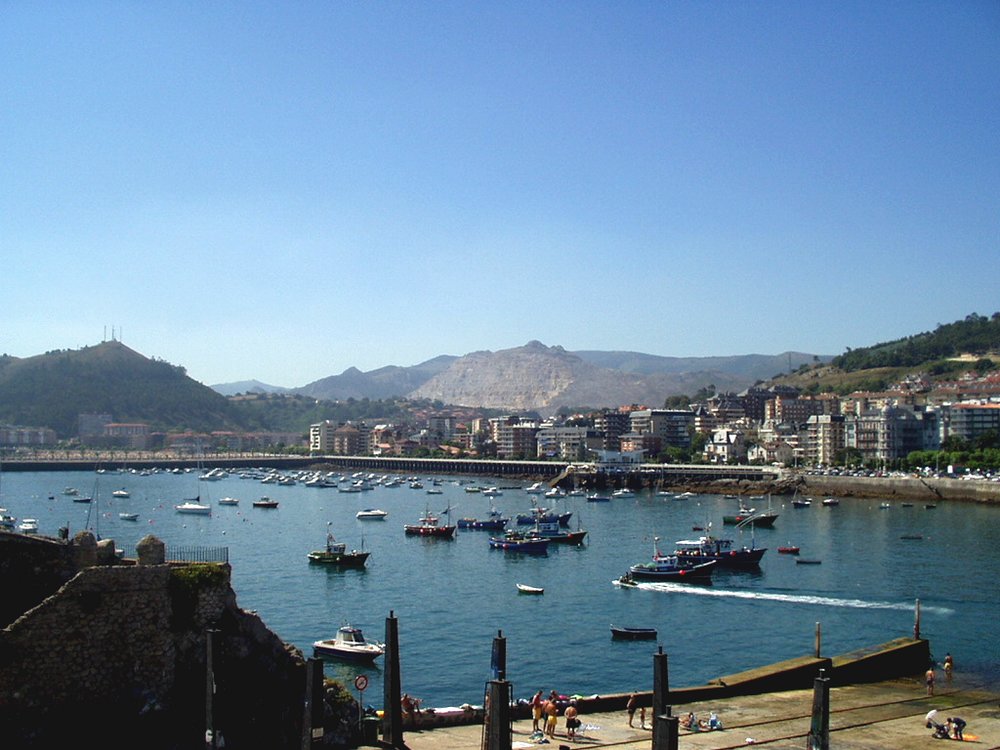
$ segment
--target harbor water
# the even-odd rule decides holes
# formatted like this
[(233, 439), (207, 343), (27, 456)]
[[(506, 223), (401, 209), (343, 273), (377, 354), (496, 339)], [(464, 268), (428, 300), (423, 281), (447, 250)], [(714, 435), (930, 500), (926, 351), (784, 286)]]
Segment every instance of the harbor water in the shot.
[[(995, 686), (1000, 680), (1000, 651), (993, 629), (1000, 616), (995, 584), (1000, 578), (1000, 506), (958, 502), (908, 505), (896, 500), (848, 499), (829, 507), (817, 496), (808, 508), (793, 508), (788, 497), (756, 498), (751, 504), (779, 512), (774, 528), (737, 530), (722, 520), (737, 509), (738, 500), (717, 495), (667, 496), (647, 491), (605, 502), (588, 502), (586, 497), (545, 498), (508, 485), (495, 498), (466, 489), (511, 481), (492, 478), (419, 477), (422, 487), (374, 485), (372, 490), (348, 494), (335, 488), (261, 483), (258, 475), (203, 481), (194, 473), (4, 472), (0, 503), (13, 517), (38, 519), (40, 534), (54, 536), (66, 525), (71, 535), (87, 526), (131, 556), (139, 539), (152, 533), (169, 546), (227, 546), (238, 605), (257, 612), (273, 632), (311, 657), (313, 641), (332, 636), (344, 623), (360, 627), (369, 639), (382, 640), (390, 611), (399, 619), (402, 689), (433, 707), (481, 703), (490, 672), (492, 639), (500, 633), (506, 638), (507, 674), (519, 699), (539, 690), (588, 695), (651, 689), (653, 653), (660, 647), (668, 654), (672, 686), (698, 685), (718, 676), (813, 653), (818, 622), (822, 633), (822, 655), (831, 656), (913, 634), (915, 602), (920, 601), (921, 630), (938, 662), (950, 651), (956, 662), (956, 680)], [(589, 531), (582, 547), (551, 546), (544, 557), (489, 549), (489, 532), (459, 530), (453, 540), (406, 536), (402, 528), (427, 510), (452, 517), (486, 517), (493, 505), (508, 516), (529, 511), (531, 501), (572, 514), (569, 526)], [(672, 551), (676, 540), (697, 538), (708, 527), (713, 534), (768, 548), (757, 571), (717, 571), (711, 585), (652, 584), (630, 589), (614, 583), (632, 564), (650, 559), (657, 536), (661, 551)], [(307, 552), (324, 547), (328, 527), (339, 541), (372, 552), (365, 568), (347, 571), (308, 562)], [(365, 705), (382, 705), (382, 663), (362, 666), (325, 659), (324, 672), (352, 690), (357, 673), (369, 676)], [(613, 641), (610, 625), (657, 628), (657, 641)], [(210, 516), (178, 514), (173, 506), (198, 495), (213, 508)], [(376, 506), (389, 512), (385, 521), (357, 520), (356, 511)], [(801, 556), (820, 564), (797, 564), (795, 556), (776, 552), (780, 545), (798, 545)], [(519, 594), (517, 583), (545, 588), (543, 596)], [(279, 501), (275, 510), (251, 507), (263, 495)], [(94, 498), (90, 504), (75, 502), (67, 487)], [(223, 497), (239, 498), (239, 505), (219, 505)], [(138, 513), (137, 521), (121, 520), (121, 512)]]

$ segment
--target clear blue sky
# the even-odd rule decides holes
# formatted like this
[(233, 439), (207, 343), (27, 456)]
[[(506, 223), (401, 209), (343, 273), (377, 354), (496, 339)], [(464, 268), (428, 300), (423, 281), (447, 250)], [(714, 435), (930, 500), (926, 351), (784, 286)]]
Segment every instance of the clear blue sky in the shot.
[(833, 355), (1000, 308), (1000, 1), (882, 2), (93, 2), (0, 3), (0, 352), (21, 357), (96, 344), (114, 331), (133, 350), (181, 366), (205, 385), (252, 379), (297, 387), (353, 366), (413, 365), (437, 355), (517, 347), (533, 339), (568, 349), (632, 350), (672, 357), (801, 351)]

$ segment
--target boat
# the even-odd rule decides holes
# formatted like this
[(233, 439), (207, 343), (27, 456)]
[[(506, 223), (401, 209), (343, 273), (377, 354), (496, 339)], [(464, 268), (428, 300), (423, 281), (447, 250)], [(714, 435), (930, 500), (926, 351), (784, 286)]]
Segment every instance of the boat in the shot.
[(886, 502), (882, 502), (879, 506), (880, 509), (889, 509), (892, 507), (890, 503)]
[(131, 496), (128, 490), (123, 489), (120, 489), (112, 491), (112, 497), (119, 498), (127, 498)]
[(79, 494), (78, 488), (68, 486), (63, 490), (63, 494), (67, 496), (75, 496)]
[(73, 497), (73, 502), (80, 503), (92, 503), (92, 496), (83, 496), (77, 495)]
[(138, 513), (132, 512), (120, 512), (118, 515), (121, 520), (130, 521), (138, 521)]
[(657, 629), (645, 627), (630, 627), (618, 626), (611, 624), (610, 628), (612, 638), (616, 640), (651, 640), (657, 638)]
[(905, 540), (923, 540), (923, 534), (905, 534), (901, 535), (900, 539)]
[(519, 525), (533, 525), (536, 523), (544, 523), (554, 521), (558, 522), (561, 526), (567, 526), (572, 515), (572, 511), (563, 513), (559, 513), (537, 505), (533, 497), (532, 499), (532, 510), (527, 513), (522, 513), (515, 516), (516, 523)]
[(823, 498), (822, 505), (829, 507), (837, 506), (841, 503), (838, 499), (830, 497)]
[(798, 557), (795, 562), (798, 564), (811, 565), (816, 565), (821, 564), (821, 560), (817, 559), (810, 559)]
[(564, 530), (557, 521), (537, 522), (534, 529), (534, 535), (544, 538), (553, 543), (572, 545), (579, 545), (583, 543), (587, 534), (586, 530), (579, 529), (575, 530)]
[(611, 497), (615, 499), (633, 497), (635, 496), (635, 492), (626, 488), (622, 488), (624, 489), (619, 489), (612, 492)]
[(24, 518), (17, 526), (18, 531), (24, 534), (37, 534), (39, 529), (38, 520), (33, 518)]
[(925, 504), (925, 509), (933, 509), (937, 507), (936, 504), (930, 503), (929, 504)]
[(340, 628), (334, 638), (317, 640), (313, 644), (315, 654), (335, 657), (352, 661), (370, 662), (385, 653), (385, 645), (378, 642), (366, 640), (361, 629), (346, 624)]
[[(756, 511), (752, 509), (742, 509), (741, 512), (733, 516), (727, 515), (723, 517), (724, 524), (734, 524), (738, 527), (752, 525), (763, 528), (772, 528), (779, 514), (775, 511), (771, 510)], [(744, 514), (744, 510), (750, 512)]]
[(798, 546), (788, 545), (783, 546), (778, 546), (776, 551), (780, 554), (798, 555), (800, 553), (800, 549)]
[(219, 505), (238, 505), (240, 500), (229, 496), (221, 498), (217, 501)]
[(432, 487), (426, 489), (426, 494), (433, 495), (439, 495), (443, 494), (443, 490), (438, 487)]
[(490, 486), (481, 490), (481, 494), (491, 497), (502, 496), (503, 492), (498, 487), (494, 486)]
[(253, 501), (252, 506), (255, 508), (274, 509), (278, 508), (279, 502), (267, 496), (263, 496), (258, 500)]
[(307, 556), (310, 562), (320, 563), (348, 567), (363, 567), (371, 552), (363, 550), (347, 550), (345, 543), (337, 542), (329, 528), (329, 521), (325, 549), (310, 551)]
[(588, 502), (610, 502), (611, 498), (608, 494), (592, 493), (586, 497)]
[(719, 563), (715, 560), (700, 562), (686, 559), (676, 554), (665, 555), (660, 552), (658, 547), (659, 537), (654, 537), (654, 546), (652, 560), (648, 562), (631, 565), (625, 576), (629, 581), (649, 581), (710, 582), (712, 573)]
[(356, 513), (356, 518), (360, 520), (384, 520), (388, 517), (388, 512), (384, 510), (376, 508), (367, 508), (361, 510)]
[(472, 518), (459, 518), (456, 525), (461, 529), (476, 530), (503, 531), (510, 520), (499, 515), (495, 516), (484, 519)]
[(540, 482), (536, 482), (525, 488), (525, 492), (529, 494), (543, 494), (547, 491), (547, 487), (544, 483)]
[(806, 508), (811, 506), (811, 499), (806, 498), (804, 499), (794, 499), (790, 502), (794, 508)]
[(500, 549), (505, 551), (518, 552), (530, 554), (546, 554), (550, 540), (516, 530), (511, 530), (501, 536), (489, 538), (489, 545), (491, 549)]
[(544, 593), (544, 588), (527, 585), (528, 584), (517, 583), (516, 587), (519, 593), (534, 595), (540, 595)]
[(211, 505), (200, 503), (200, 497), (190, 499), (186, 500), (182, 503), (175, 506), (175, 510), (179, 513), (186, 514), (190, 514), (211, 515)]
[(756, 548), (752, 543), (750, 547), (736, 547), (733, 540), (715, 537), (708, 533), (695, 540), (680, 540), (676, 542), (675, 554), (684, 559), (694, 563), (699, 563), (709, 561), (717, 561), (721, 567), (730, 568), (757, 568), (767, 548)]
[[(434, 515), (430, 512), (428, 507), (416, 524), (408, 524), (404, 525), (404, 530), (405, 534), (450, 539), (454, 538), (454, 534), (457, 527), (451, 524), (446, 524), (442, 525), (438, 516)], [(450, 517), (450, 504), (445, 512)]]

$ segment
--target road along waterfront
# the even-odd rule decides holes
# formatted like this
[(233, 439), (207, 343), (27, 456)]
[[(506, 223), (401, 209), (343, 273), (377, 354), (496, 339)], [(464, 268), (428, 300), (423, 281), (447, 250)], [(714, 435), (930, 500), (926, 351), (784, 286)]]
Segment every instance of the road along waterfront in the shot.
[[(1000, 610), (993, 594), (1000, 571), (1000, 508), (971, 503), (910, 504), (891, 497), (885, 510), (878, 499), (844, 498), (839, 506), (793, 509), (786, 498), (771, 498), (780, 515), (773, 529), (735, 531), (720, 520), (738, 501), (721, 495), (663, 496), (649, 490), (605, 503), (591, 503), (583, 496), (553, 500), (589, 533), (582, 547), (552, 547), (544, 557), (489, 550), (486, 532), (460, 530), (453, 541), (405, 537), (402, 527), (427, 510), (482, 517), (492, 505), (508, 515), (528, 510), (532, 499), (521, 480), (423, 475), (421, 488), (376, 486), (370, 491), (344, 494), (333, 488), (270, 484), (232, 474), (217, 482), (200, 482), (194, 473), (141, 475), (85, 472), (4, 472), (2, 503), (14, 516), (38, 518), (41, 533), (53, 536), (64, 525), (73, 533), (89, 522), (130, 555), (140, 538), (152, 532), (171, 546), (228, 546), (239, 606), (257, 611), (278, 636), (312, 656), (311, 644), (349, 622), (380, 641), (388, 611), (399, 617), (403, 689), (432, 707), (481, 702), (490, 667), (490, 642), (499, 629), (508, 640), (508, 675), (519, 698), (543, 688), (584, 695), (623, 692), (648, 686), (649, 654), (660, 645), (670, 656), (672, 683), (695, 686), (717, 676), (812, 653), (816, 622), (821, 623), (823, 654), (838, 654), (912, 632), (915, 600), (921, 601), (924, 634), (938, 662), (950, 650), (961, 674), (995, 685), (1000, 677), (1000, 658), (991, 632)], [(717, 574), (711, 586), (656, 584), (625, 590), (612, 583), (633, 563), (648, 559), (657, 535), (664, 547), (699, 534), (692, 527), (712, 523), (712, 531), (769, 548), (759, 570)], [(328, 522), (337, 539), (373, 552), (365, 569), (344, 571), (309, 564), (306, 553), (323, 546)], [(350, 686), (361, 672), (371, 678), (364, 702), (381, 703), (382, 666), (360, 666), (326, 661), (326, 674)], [(613, 643), (610, 624), (657, 627), (659, 641)], [(214, 508), (210, 517), (177, 514), (173, 505), (198, 494)], [(792, 542), (823, 564), (804, 567), (774, 548)], [(95, 506), (76, 503), (62, 492), (70, 485), (100, 498)], [(386, 521), (360, 522), (354, 515), (367, 506), (388, 510)], [(265, 494), (280, 502), (276, 510), (254, 509), (250, 503)], [(517, 582), (544, 587), (543, 596), (517, 595)], [(491, 498), (466, 488), (500, 484), (502, 494)], [(241, 499), (237, 506), (217, 505), (226, 496)], [(139, 513), (136, 522), (118, 518), (125, 511)], [(129, 491), (127, 499), (110, 497), (120, 487)], [(441, 494), (427, 495), (436, 478)], [(752, 501), (766, 507), (767, 497)]]

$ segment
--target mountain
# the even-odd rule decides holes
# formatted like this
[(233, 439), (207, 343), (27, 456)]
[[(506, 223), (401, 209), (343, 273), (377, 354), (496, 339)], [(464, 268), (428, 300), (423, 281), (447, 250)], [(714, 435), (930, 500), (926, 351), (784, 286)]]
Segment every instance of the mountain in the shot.
[(154, 430), (185, 428), (204, 431), (245, 427), (241, 419), (225, 397), (188, 377), (184, 368), (144, 357), (116, 340), (77, 350), (54, 351), (28, 358), (0, 357), (0, 422), (51, 427), (61, 437), (75, 436), (80, 413), (105, 413), (117, 422), (146, 422)]
[(232, 396), (245, 393), (250, 394), (286, 393), (292, 390), (285, 387), (269, 385), (257, 380), (248, 380), (229, 383), (211, 385), (211, 389), (225, 396)]
[(447, 355), (442, 355), (412, 367), (388, 366), (367, 372), (362, 372), (354, 367), (349, 368), (339, 375), (331, 376), (315, 381), (300, 388), (293, 389), (295, 393), (320, 399), (335, 400), (358, 399), (365, 398), (376, 399), (405, 396), (421, 386), (428, 380), (446, 369), (457, 357)]
[(799, 354), (776, 357), (758, 356), (677, 359), (626, 352), (569, 352), (559, 346), (550, 347), (532, 340), (525, 346), (496, 352), (484, 351), (471, 353), (455, 360), (445, 369), (407, 395), (412, 398), (425, 398), (453, 404), (520, 411), (552, 411), (561, 407), (613, 407), (625, 404), (643, 404), (659, 407), (669, 395), (690, 395), (711, 384), (719, 391), (741, 390), (761, 379), (782, 370), (790, 359), (798, 363), (814, 360), (812, 355)]

